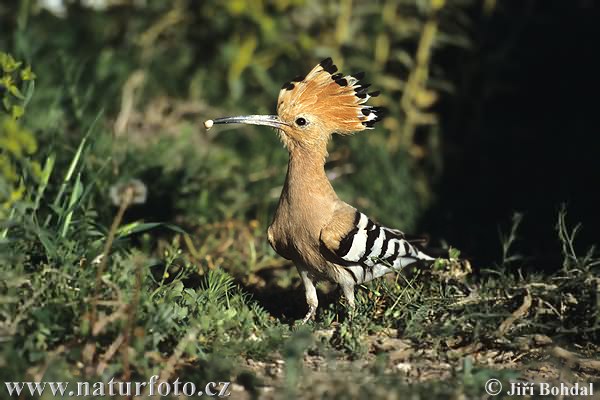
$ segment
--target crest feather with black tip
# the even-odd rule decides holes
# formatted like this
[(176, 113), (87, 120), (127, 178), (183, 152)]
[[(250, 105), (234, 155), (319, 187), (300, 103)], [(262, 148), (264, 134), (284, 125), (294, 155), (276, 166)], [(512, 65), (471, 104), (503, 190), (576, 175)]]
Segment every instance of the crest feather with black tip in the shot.
[(372, 129), (375, 123), (381, 120), (385, 112), (384, 108), (370, 106), (365, 104), (370, 98), (379, 95), (379, 91), (367, 92), (370, 85), (361, 83), (364, 73), (360, 72), (353, 75), (342, 75), (330, 57), (317, 64), (305, 77), (300, 76), (284, 84), (280, 92), (278, 100), (278, 113), (282, 119), (293, 119), (297, 116), (305, 113), (318, 117), (329, 131), (341, 134), (346, 134), (367, 129)]

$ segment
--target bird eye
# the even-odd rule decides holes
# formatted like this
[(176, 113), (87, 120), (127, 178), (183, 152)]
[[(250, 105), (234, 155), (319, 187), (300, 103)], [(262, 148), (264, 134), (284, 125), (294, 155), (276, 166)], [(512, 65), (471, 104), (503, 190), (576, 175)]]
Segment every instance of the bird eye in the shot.
[(303, 126), (307, 125), (307, 122), (305, 118), (300, 117), (296, 119), (295, 122), (298, 126)]

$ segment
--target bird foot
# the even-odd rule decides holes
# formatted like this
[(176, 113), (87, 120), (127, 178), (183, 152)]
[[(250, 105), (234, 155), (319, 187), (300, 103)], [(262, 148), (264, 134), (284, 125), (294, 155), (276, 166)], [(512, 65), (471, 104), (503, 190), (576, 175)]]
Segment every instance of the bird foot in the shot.
[(301, 324), (305, 324), (315, 315), (317, 307), (310, 305), (309, 306), (309, 310), (303, 319), (302, 318)]
[(347, 310), (347, 318), (349, 322), (351, 322), (355, 319), (356, 313), (356, 308), (354, 307), (349, 307)]

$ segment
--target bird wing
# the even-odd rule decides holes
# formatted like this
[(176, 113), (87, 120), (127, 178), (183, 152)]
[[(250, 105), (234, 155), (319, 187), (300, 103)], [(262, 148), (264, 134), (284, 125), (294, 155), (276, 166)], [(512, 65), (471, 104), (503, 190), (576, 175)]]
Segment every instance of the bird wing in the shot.
[(364, 214), (351, 207), (346, 205), (335, 212), (330, 222), (321, 230), (320, 239), (322, 249), (326, 258), (330, 261), (354, 270), (356, 266), (363, 268), (363, 276), (370, 271), (371, 276), (369, 280), (388, 272), (400, 269), (416, 262), (423, 261), (431, 262), (435, 259), (422, 252), (419, 245), (423, 240), (409, 238), (401, 231), (388, 228), (374, 222)]

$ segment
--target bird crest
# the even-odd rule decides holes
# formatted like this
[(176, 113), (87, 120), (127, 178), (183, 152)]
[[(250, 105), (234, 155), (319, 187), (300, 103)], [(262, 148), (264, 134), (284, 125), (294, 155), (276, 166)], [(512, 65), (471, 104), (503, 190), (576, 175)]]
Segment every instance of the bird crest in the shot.
[(279, 116), (284, 120), (293, 120), (304, 113), (316, 116), (322, 121), (326, 121), (331, 130), (341, 134), (348, 134), (366, 129), (372, 129), (375, 123), (382, 118), (385, 110), (381, 107), (374, 107), (364, 104), (372, 97), (379, 96), (379, 91), (366, 93), (370, 85), (359, 82), (364, 76), (363, 72), (344, 76), (333, 63), (332, 58), (326, 58), (317, 65), (305, 76), (299, 76), (284, 84), (279, 94), (277, 111)]

